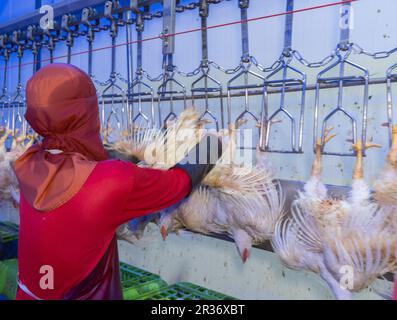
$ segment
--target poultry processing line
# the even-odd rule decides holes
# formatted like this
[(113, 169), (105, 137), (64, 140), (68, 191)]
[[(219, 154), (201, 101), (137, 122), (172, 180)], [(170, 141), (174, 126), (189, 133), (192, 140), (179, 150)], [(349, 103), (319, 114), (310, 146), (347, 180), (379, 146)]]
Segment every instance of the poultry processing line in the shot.
[[(8, 199), (18, 200), (17, 191), (10, 175), (10, 162), (34, 141), (35, 137), (29, 134), (21, 117), (24, 101), (22, 93), (21, 72), (24, 49), (30, 49), (35, 57), (33, 65), (36, 72), (37, 46), (45, 45), (50, 51), (50, 63), (56, 60), (53, 55), (56, 42), (65, 41), (68, 48), (67, 61), (71, 63), (73, 40), (86, 33), (88, 44), (88, 73), (95, 80), (92, 63), (94, 33), (109, 29), (112, 42), (111, 49), (111, 75), (105, 83), (95, 81), (99, 91), (104, 139), (118, 152), (134, 156), (135, 161), (143, 160), (142, 155), (148, 144), (164, 144), (165, 133), (156, 128), (165, 127), (167, 135), (176, 129), (190, 111), (192, 117), (190, 125), (197, 129), (209, 125), (206, 120), (212, 121), (220, 136), (231, 149), (236, 148), (236, 133), (239, 126), (247, 124), (248, 120), (253, 120), (253, 127), (258, 129), (260, 150), (277, 153), (303, 153), (303, 127), (305, 111), (306, 77), (306, 73), (291, 65), (293, 61), (307, 68), (326, 68), (318, 73), (316, 84), (311, 87), (316, 93), (313, 138), (315, 142), (316, 161), (319, 154), (346, 156), (356, 156), (358, 164), (366, 148), (359, 147), (359, 143), (366, 144), (369, 74), (368, 70), (348, 59), (352, 54), (370, 55), (375, 59), (386, 58), (396, 51), (369, 53), (349, 40), (348, 29), (342, 29), (340, 42), (334, 52), (319, 62), (309, 62), (291, 46), (292, 28), (292, 14), (286, 15), (284, 49), (282, 55), (269, 67), (265, 68), (249, 53), (247, 12), (249, 5), (249, 0), (239, 1), (241, 19), (242, 57), (239, 65), (233, 69), (227, 69), (208, 59), (207, 29), (208, 6), (222, 1), (202, 0), (183, 10), (175, 2), (166, 0), (161, 15), (139, 10), (136, 5), (128, 9), (136, 14), (129, 24), (124, 19), (122, 6), (119, 1), (106, 1), (103, 15), (111, 24), (103, 27), (94, 8), (83, 8), (81, 23), (88, 31), (79, 33), (78, 19), (72, 15), (63, 15), (63, 23), (60, 29), (43, 32), (31, 25), (28, 32), (14, 32), (12, 37), (0, 36), (0, 47), (5, 61), (3, 91), (0, 100), (1, 121), (0, 162), (6, 169), (0, 179), (0, 186), (14, 185), (1, 193)], [(311, 241), (318, 240), (319, 235), (303, 226), (296, 205), (288, 205), (296, 195), (296, 186), (286, 196), (286, 190), (295, 183), (274, 182), (274, 175), (269, 174), (263, 152), (256, 150), (257, 163), (247, 177), (261, 192), (250, 192), (239, 198), (219, 189), (217, 184), (198, 189), (187, 203), (162, 213), (160, 217), (155, 215), (123, 226), (119, 235), (134, 243), (142, 236), (145, 225), (153, 220), (159, 223), (163, 235), (182, 227), (201, 233), (232, 236), (243, 261), (247, 260), (251, 245), (267, 245), (266, 240), (273, 238), (272, 228), (282, 213), (282, 205), (284, 197), (288, 198), (285, 203), (286, 212), (292, 207), (292, 217), (287, 219), (297, 219), (293, 227), (287, 224), (292, 220), (278, 224), (275, 232), (292, 232), (288, 237), (301, 237), (294, 228), (303, 228)], [(175, 19), (176, 13), (198, 8), (202, 25), (202, 59), (199, 68), (187, 74), (180, 71), (174, 64)], [(163, 17), (163, 73), (154, 79), (142, 68), (142, 52), (144, 21)], [(116, 41), (119, 27), (125, 27), (135, 22), (137, 34), (137, 61), (135, 78), (126, 82), (116, 71)], [(357, 148), (351, 152), (327, 152), (324, 148), (327, 137), (329, 120), (337, 113), (343, 113), (351, 123), (352, 141)], [(343, 107), (343, 90), (351, 86), (364, 86), (364, 100), (361, 135), (357, 131), (357, 119)], [(290, 148), (286, 150), (271, 145), (270, 141), (272, 125), (277, 123), (279, 114), (286, 116), (290, 124)], [(327, 88), (336, 88), (338, 92), (337, 106), (322, 119), (321, 131), (319, 125), (320, 91)], [(313, 249), (332, 268), (338, 265), (336, 248), (352, 249), (355, 244), (345, 244), (342, 239), (340, 244), (331, 244), (325, 248), (303, 248), (302, 252)], [(394, 64), (380, 83), (387, 83), (387, 113), (391, 141), (394, 134), (393, 123), (392, 83), (397, 80)], [(14, 51), (18, 56), (18, 82), (15, 94), (10, 97), (7, 88), (9, 57)], [(199, 100), (204, 100), (204, 113), (194, 113), (189, 109), (179, 116), (174, 106), (175, 101), (182, 101), (185, 110), (187, 98), (191, 98), (193, 104)], [(395, 144), (391, 144), (388, 166), (382, 175), (383, 179), (375, 187), (387, 182), (393, 183)], [(296, 103), (299, 107), (296, 118), (286, 107), (285, 94), (296, 90), (302, 94)], [(255, 220), (267, 221), (262, 230), (252, 222), (238, 221), (238, 214), (232, 214), (238, 208), (252, 213)], [(198, 226), (188, 219), (186, 212), (192, 212), (194, 200), (205, 203), (199, 214), (203, 217)], [(227, 92), (224, 97), (221, 82), (209, 74), (210, 67), (231, 77), (226, 86)], [(376, 189), (375, 199), (381, 204), (393, 200), (393, 188), (388, 188), (385, 197)], [(257, 116), (251, 109), (252, 104), (249, 100), (250, 95), (259, 95), (262, 99), (260, 112)], [(190, 86), (191, 96), (187, 97), (186, 86), (175, 77), (192, 77), (202, 73)], [(155, 94), (151, 83), (162, 81), (157, 91), (158, 105), (158, 123), (155, 127), (154, 106)], [(243, 111), (232, 119), (232, 111), (236, 111), (234, 97), (244, 97)], [(269, 94), (277, 94), (280, 98), (274, 112), (270, 112)], [(352, 66), (363, 73), (358, 76), (345, 75), (346, 66)], [(330, 274), (322, 275), (334, 285), (336, 269)], [(214, 114), (210, 102), (214, 101), (213, 108), (220, 108), (221, 121)], [(169, 102), (169, 114), (161, 117), (165, 102)], [(293, 0), (287, 0), (287, 12), (293, 12)], [(11, 143), (11, 153), (5, 151), (3, 147), (9, 139)], [(333, 69), (339, 69), (338, 77), (326, 76)], [(148, 102), (150, 113), (146, 114), (141, 106)], [(219, 163), (220, 175), (228, 171)], [(223, 110), (223, 99), (227, 97), (227, 110)], [(36, 39), (46, 35), (47, 41), (43, 43)], [(366, 286), (369, 280), (363, 275), (361, 280)], [(250, 82), (249, 76), (253, 76), (259, 83)], [(377, 276), (393, 269), (389, 268), (384, 272), (374, 272)], [(132, 64), (132, 56), (127, 54), (128, 63)], [(220, 210), (203, 210), (212, 206)], [(254, 225), (259, 229), (247, 228), (246, 225)], [(258, 213), (265, 213), (261, 218), (254, 215)], [(346, 189), (340, 187), (339, 192), (346, 193)], [(228, 126), (228, 131), (224, 120), (225, 112)], [(234, 84), (242, 78), (243, 84)], [(205, 85), (197, 87), (202, 79)], [(357, 285), (354, 290), (361, 289), (362, 285)], [(297, 76), (291, 78), (288, 71)], [(132, 116), (135, 107), (138, 114)], [(260, 71), (251, 71), (252, 66)], [(150, 83), (143, 82), (145, 77)], [(303, 240), (298, 239), (297, 246)], [(230, 217), (224, 212), (231, 212)]]
[[(132, 97), (137, 97), (138, 113), (133, 116), (132, 120), (133, 128), (137, 122), (145, 122), (147, 127), (151, 128), (155, 126), (154, 94), (153, 88), (143, 80), (142, 56), (142, 34), (144, 30), (144, 21), (142, 16), (142, 12), (138, 11), (136, 14), (136, 21), (137, 41), (138, 39), (137, 47), (136, 70), (134, 79), (129, 86), (129, 92)], [(143, 107), (142, 97), (147, 97), (145, 96), (149, 96), (150, 102), (150, 114), (148, 115), (144, 112)], [(132, 104), (132, 113), (134, 109), (133, 101)]]
[[(167, 123), (177, 118), (177, 116), (174, 104), (174, 96), (181, 96), (183, 103), (183, 108), (186, 109), (186, 87), (177, 80), (175, 78), (175, 67), (173, 63), (173, 59), (175, 48), (175, 38), (169, 35), (175, 34), (176, 5), (176, 1), (172, 0), (164, 0), (163, 3), (164, 8), (163, 17), (163, 29), (162, 33), (163, 41), (162, 51), (163, 55), (163, 68), (162, 81), (157, 91), (158, 97), (158, 101), (159, 125), (162, 126), (167, 127)], [(169, 101), (169, 111), (163, 120), (161, 114), (163, 101), (166, 97), (170, 98), (165, 101)]]
[[(251, 70), (252, 61), (256, 59), (249, 53), (248, 21), (247, 23), (248, 14), (249, 0), (242, 0), (237, 3), (240, 9), (241, 21), (241, 34), (242, 54), (239, 65), (234, 70), (237, 74), (232, 77), (227, 83), (227, 95), (228, 117), (228, 122), (229, 124), (233, 123), (232, 117), (232, 92), (238, 90), (243, 90), (244, 94), (243, 111), (236, 116), (234, 123), (236, 124), (241, 120), (246, 120), (248, 126), (248, 121), (250, 118), (254, 126), (260, 127), (260, 116), (254, 114), (250, 109), (250, 99), (249, 92), (250, 90), (259, 88), (263, 91), (263, 85), (265, 78), (261, 75)], [(261, 104), (262, 106), (264, 102), (264, 95)], [(242, 84), (239, 83), (242, 78)]]
[[(291, 66), (292, 56), (292, 35), (293, 15), (287, 15), (285, 20), (285, 30), (284, 49), (279, 59), (283, 63), (265, 78), (265, 89), (264, 93), (265, 97), (262, 113), (260, 144), (263, 151), (270, 152), (301, 153), (303, 146), (304, 113), (306, 92), (306, 74)], [(284, 114), (290, 122), (291, 130), (291, 148), (287, 150), (274, 150), (270, 145), (271, 127), (275, 118), (278, 114)], [(287, 88), (297, 88), (301, 93), (300, 106), (299, 121), (296, 120), (292, 113), (288, 111), (285, 105)], [(280, 97), (280, 103), (278, 108), (269, 117), (269, 111), (268, 88), (271, 87), (281, 88)], [(286, 11), (289, 12), (293, 11), (294, 5), (294, 0), (288, 0)], [(280, 79), (276, 76), (282, 72), (282, 78)], [(288, 77), (289, 73), (296, 76)], [(298, 140), (296, 137), (298, 131)]]
[[(208, 45), (207, 22), (209, 14), (209, 3), (205, 0), (200, 1), (199, 13), (201, 20), (201, 43), (202, 59), (199, 68), (202, 74), (191, 84), (192, 102), (192, 105), (195, 106), (195, 96), (200, 92), (204, 97), (205, 109), (201, 116), (202, 119), (207, 118), (212, 122), (213, 122), (217, 131), (225, 127), (224, 112), (224, 108), (222, 96), (222, 84), (212, 76), (210, 74), (210, 69), (208, 57)], [(209, 109), (209, 94), (212, 93), (219, 96), (219, 110), (221, 119), (219, 124), (217, 116)], [(200, 85), (201, 82), (205, 82), (201, 86)]]
[[(120, 6), (119, 1), (107, 1), (105, 4), (104, 16), (110, 22), (109, 31), (111, 39), (111, 69), (109, 79), (99, 85), (106, 87), (100, 91), (101, 103), (102, 106), (101, 111), (102, 127), (104, 131), (105, 141), (107, 143), (111, 135), (115, 133), (121, 134), (118, 139), (129, 135), (130, 119), (129, 106), (127, 102), (127, 92), (123, 85), (119, 84), (122, 80), (116, 70), (116, 43), (119, 32), (119, 26), (126, 24), (122, 21), (122, 13), (117, 13), (115, 17), (115, 10)], [(121, 105), (113, 103), (117, 91), (121, 98)], [(105, 102), (108, 98), (110, 102), (110, 109), (107, 115), (106, 113)]]

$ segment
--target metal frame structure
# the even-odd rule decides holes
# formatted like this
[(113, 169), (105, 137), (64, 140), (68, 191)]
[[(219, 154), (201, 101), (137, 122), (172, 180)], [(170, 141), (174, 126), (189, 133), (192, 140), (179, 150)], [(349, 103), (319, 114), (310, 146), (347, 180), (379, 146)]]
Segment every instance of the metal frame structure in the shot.
[(390, 148), (392, 144), (392, 128), (394, 124), (393, 113), (394, 115), (393, 108), (393, 104), (392, 87), (392, 83), (397, 81), (397, 73), (394, 72), (397, 68), (397, 63), (387, 69), (386, 76), (386, 80), (387, 102), (387, 116), (388, 122), (389, 144)]
[[(293, 14), (286, 15), (285, 28), (284, 50), (280, 58), (282, 65), (265, 77), (265, 98), (264, 107), (262, 113), (261, 127), (260, 146), (263, 151), (283, 153), (303, 153), (303, 137), (304, 115), (306, 91), (306, 74), (298, 69), (291, 66), (292, 57), (291, 53), (292, 49), (292, 38)], [(272, 124), (278, 122), (274, 119), (280, 114), (284, 114), (289, 119), (291, 126), (290, 138), (291, 144), (291, 148), (287, 150), (273, 149), (269, 146), (270, 138), (270, 132)], [(287, 88), (297, 88), (302, 91), (300, 101), (300, 114), (298, 122), (287, 109), (285, 105), (285, 99)], [(268, 87), (280, 88), (280, 99), (279, 108), (269, 116)], [(287, 0), (287, 12), (293, 12), (294, 0)], [(288, 77), (289, 71), (297, 76)], [(281, 72), (282, 76), (280, 80), (278, 76)], [(295, 138), (298, 131), (298, 139)], [(296, 123), (298, 123), (298, 128), (296, 128)]]
[(21, 30), (17, 30), (13, 32), (12, 41), (17, 48), (18, 65), (17, 80), (17, 84), (14, 96), (11, 99), (10, 104), (12, 107), (11, 113), (12, 115), (12, 127), (14, 137), (18, 134), (17, 130), (19, 129), (17, 123), (22, 130), (21, 134), (26, 134), (26, 122), (24, 118), (21, 113), (21, 108), (25, 107), (26, 100), (24, 95), (24, 91), (22, 81), (22, 60), (26, 43), (20, 39)]
[[(128, 110), (126, 90), (121, 87), (118, 83), (119, 77), (116, 71), (116, 40), (118, 36), (118, 29), (120, 25), (120, 21), (122, 17), (122, 13), (116, 11), (119, 6), (119, 0), (112, 0), (110, 1), (106, 1), (104, 15), (110, 23), (109, 32), (111, 39), (112, 48), (111, 49), (111, 71), (108, 79), (104, 84), (105, 88), (100, 93), (102, 109), (101, 107), (102, 129), (103, 127), (109, 136), (110, 132), (110, 126), (111, 122), (115, 117), (118, 129), (127, 135), (129, 128)], [(108, 97), (110, 100), (111, 109), (109, 114), (106, 118), (105, 107), (105, 101)], [(121, 108), (115, 108), (116, 103), (114, 99), (118, 96), (121, 97)], [(108, 94), (109, 90), (111, 94)], [(118, 94), (115, 94), (117, 90)]]
[[(351, 53), (349, 39), (349, 27), (341, 29), (341, 38), (336, 50), (337, 61), (332, 64), (320, 72), (317, 77), (315, 101), (314, 123), (313, 142), (313, 149), (315, 153), (316, 143), (318, 137), (320, 93), (323, 84), (337, 84), (338, 88), (338, 96), (337, 105), (331, 112), (326, 115), (322, 121), (321, 139), (324, 139), (324, 135), (328, 122), (338, 113), (342, 113), (351, 122), (352, 138), (354, 145), (358, 140), (357, 119), (344, 108), (343, 100), (345, 84), (349, 83), (364, 84), (362, 121), (362, 130), (360, 138), (364, 144), (366, 142), (367, 120), (369, 80), (369, 71), (365, 68), (347, 59)], [(345, 75), (346, 64), (362, 73), (362, 75), (354, 76)], [(323, 150), (323, 154), (342, 156), (355, 156), (357, 152), (328, 152)], [(333, 77), (327, 77), (325, 76), (328, 72), (337, 67), (339, 67), (339, 76)], [(343, 10), (342, 17), (349, 16), (350, 3), (345, 4), (347, 12)]]
[[(240, 68), (243, 71), (238, 72), (233, 78), (229, 80), (227, 84), (228, 118), (228, 123), (231, 124), (232, 104), (232, 91), (239, 90), (244, 90), (244, 109), (236, 118), (234, 122), (236, 123), (249, 117), (255, 121), (257, 125), (260, 125), (260, 120), (261, 116), (257, 116), (250, 111), (249, 94), (250, 89), (256, 89), (261, 88), (263, 92), (262, 107), (262, 111), (265, 96), (264, 89), (264, 84), (265, 78), (259, 74), (254, 72), (250, 69), (251, 65), (251, 57), (249, 53), (248, 27), (247, 18), (247, 12), (249, 5), (249, 0), (239, 0), (239, 6), (241, 14), (241, 25), (242, 55), (240, 63)], [(249, 83), (249, 74), (255, 78), (260, 80), (260, 84)], [(237, 81), (243, 77), (243, 85), (233, 85), (233, 83)]]
[[(200, 0), (199, 14), (201, 18), (201, 23), (202, 33), (201, 31), (202, 59), (200, 65), (202, 75), (191, 84), (192, 104), (195, 105), (195, 97), (198, 92), (204, 95), (205, 107), (205, 111), (201, 116), (201, 120), (208, 117), (214, 122), (217, 131), (225, 127), (224, 116), (224, 110), (222, 94), (222, 84), (212, 76), (209, 74), (210, 68), (208, 58), (208, 45), (207, 24), (207, 20), (209, 13), (209, 4), (207, 0)], [(221, 118), (220, 125), (216, 116), (211, 111), (209, 107), (209, 95), (210, 93), (219, 95), (219, 103)], [(203, 81), (203, 85), (199, 84)]]
[[(174, 78), (175, 74), (175, 67), (173, 64), (173, 56), (175, 49), (175, 40), (173, 34), (175, 34), (176, 8), (176, 0), (164, 0), (163, 3), (164, 8), (163, 11), (163, 30), (162, 34), (163, 40), (163, 68), (164, 70), (162, 82), (158, 88), (157, 92), (158, 96), (158, 106), (159, 122), (160, 126), (166, 127), (168, 121), (172, 121), (178, 117), (174, 109), (174, 100), (175, 96), (182, 96), (184, 109), (186, 109), (186, 87)], [(162, 119), (161, 112), (161, 105), (163, 100), (169, 101), (170, 112)], [(165, 99), (168, 95), (169, 99)]]
[[(133, 100), (136, 97), (138, 106), (138, 113), (132, 117), (132, 126), (134, 127), (136, 123), (142, 119), (146, 124), (148, 128), (153, 128), (155, 124), (154, 103), (154, 90), (150, 85), (143, 81), (142, 53), (142, 36), (144, 29), (144, 22), (141, 11), (136, 12), (136, 22), (137, 42), (137, 65), (136, 74), (134, 80), (130, 82), (129, 91), (130, 96)], [(150, 110), (151, 112), (149, 116), (143, 112), (142, 103), (142, 97), (145, 97), (148, 96), (150, 100)], [(134, 108), (133, 101), (132, 99), (132, 111)]]

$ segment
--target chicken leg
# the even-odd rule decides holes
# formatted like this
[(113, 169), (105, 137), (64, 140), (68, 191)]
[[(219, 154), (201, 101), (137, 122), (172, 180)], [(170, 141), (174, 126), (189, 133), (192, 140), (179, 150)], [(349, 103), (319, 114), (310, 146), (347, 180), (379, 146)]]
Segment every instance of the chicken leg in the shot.
[(378, 144), (368, 143), (367, 142), (363, 148), (362, 140), (360, 140), (355, 144), (354, 143), (353, 147), (356, 152), (356, 162), (353, 174), (353, 180), (357, 180), (362, 179), (364, 175), (363, 172), (363, 152), (364, 148), (366, 150), (370, 148), (379, 148), (382, 146)]
[(389, 152), (387, 159), (393, 168), (397, 169), (397, 125), (394, 125), (392, 128), (392, 145)]
[(322, 151), (325, 145), (332, 139), (337, 135), (335, 134), (330, 134), (330, 133), (333, 129), (332, 127), (325, 130), (323, 138), (318, 138), (316, 142), (316, 153), (314, 163), (313, 163), (311, 175), (316, 177), (320, 177), (322, 170)]

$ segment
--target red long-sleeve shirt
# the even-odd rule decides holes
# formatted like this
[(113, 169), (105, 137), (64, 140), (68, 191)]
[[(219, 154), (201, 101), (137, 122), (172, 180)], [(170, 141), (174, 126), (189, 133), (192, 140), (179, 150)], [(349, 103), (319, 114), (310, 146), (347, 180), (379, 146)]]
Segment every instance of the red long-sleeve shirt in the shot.
[[(71, 290), (77, 286), (89, 276), (103, 258), (114, 238), (115, 232), (119, 225), (137, 217), (157, 211), (175, 204), (187, 196), (191, 188), (190, 178), (182, 169), (173, 169), (166, 171), (140, 168), (133, 164), (117, 160), (110, 160), (98, 163), (82, 188), (73, 198), (60, 207), (50, 212), (39, 212), (32, 208), (21, 194), (19, 253), (19, 277), (22, 283), (36, 296), (42, 299), (62, 299)], [(44, 266), (50, 266), (53, 271), (54, 289), (40, 288), (40, 280), (49, 273), (40, 269)], [(31, 299), (24, 291), (18, 290), (17, 299)], [(112, 269), (106, 277), (112, 277), (117, 270)], [(48, 267), (43, 268), (48, 271)]]

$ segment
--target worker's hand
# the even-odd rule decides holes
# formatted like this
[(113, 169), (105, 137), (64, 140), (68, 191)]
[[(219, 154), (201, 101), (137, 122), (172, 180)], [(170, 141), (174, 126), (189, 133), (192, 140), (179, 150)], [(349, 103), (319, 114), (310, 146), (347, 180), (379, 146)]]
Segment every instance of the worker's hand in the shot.
[(205, 135), (201, 140), (188, 154), (182, 161), (174, 167), (180, 168), (186, 171), (191, 178), (192, 188), (193, 188), (200, 184), (201, 182), (213, 168), (221, 156), (222, 154), (222, 143), (220, 139), (217, 134), (210, 133)]
[(138, 159), (131, 155), (125, 154), (119, 151), (115, 148), (114, 149), (114, 145), (108, 144), (104, 144), (104, 147), (107, 153), (109, 159), (116, 159), (131, 162), (136, 164), (139, 163), (139, 159)]

